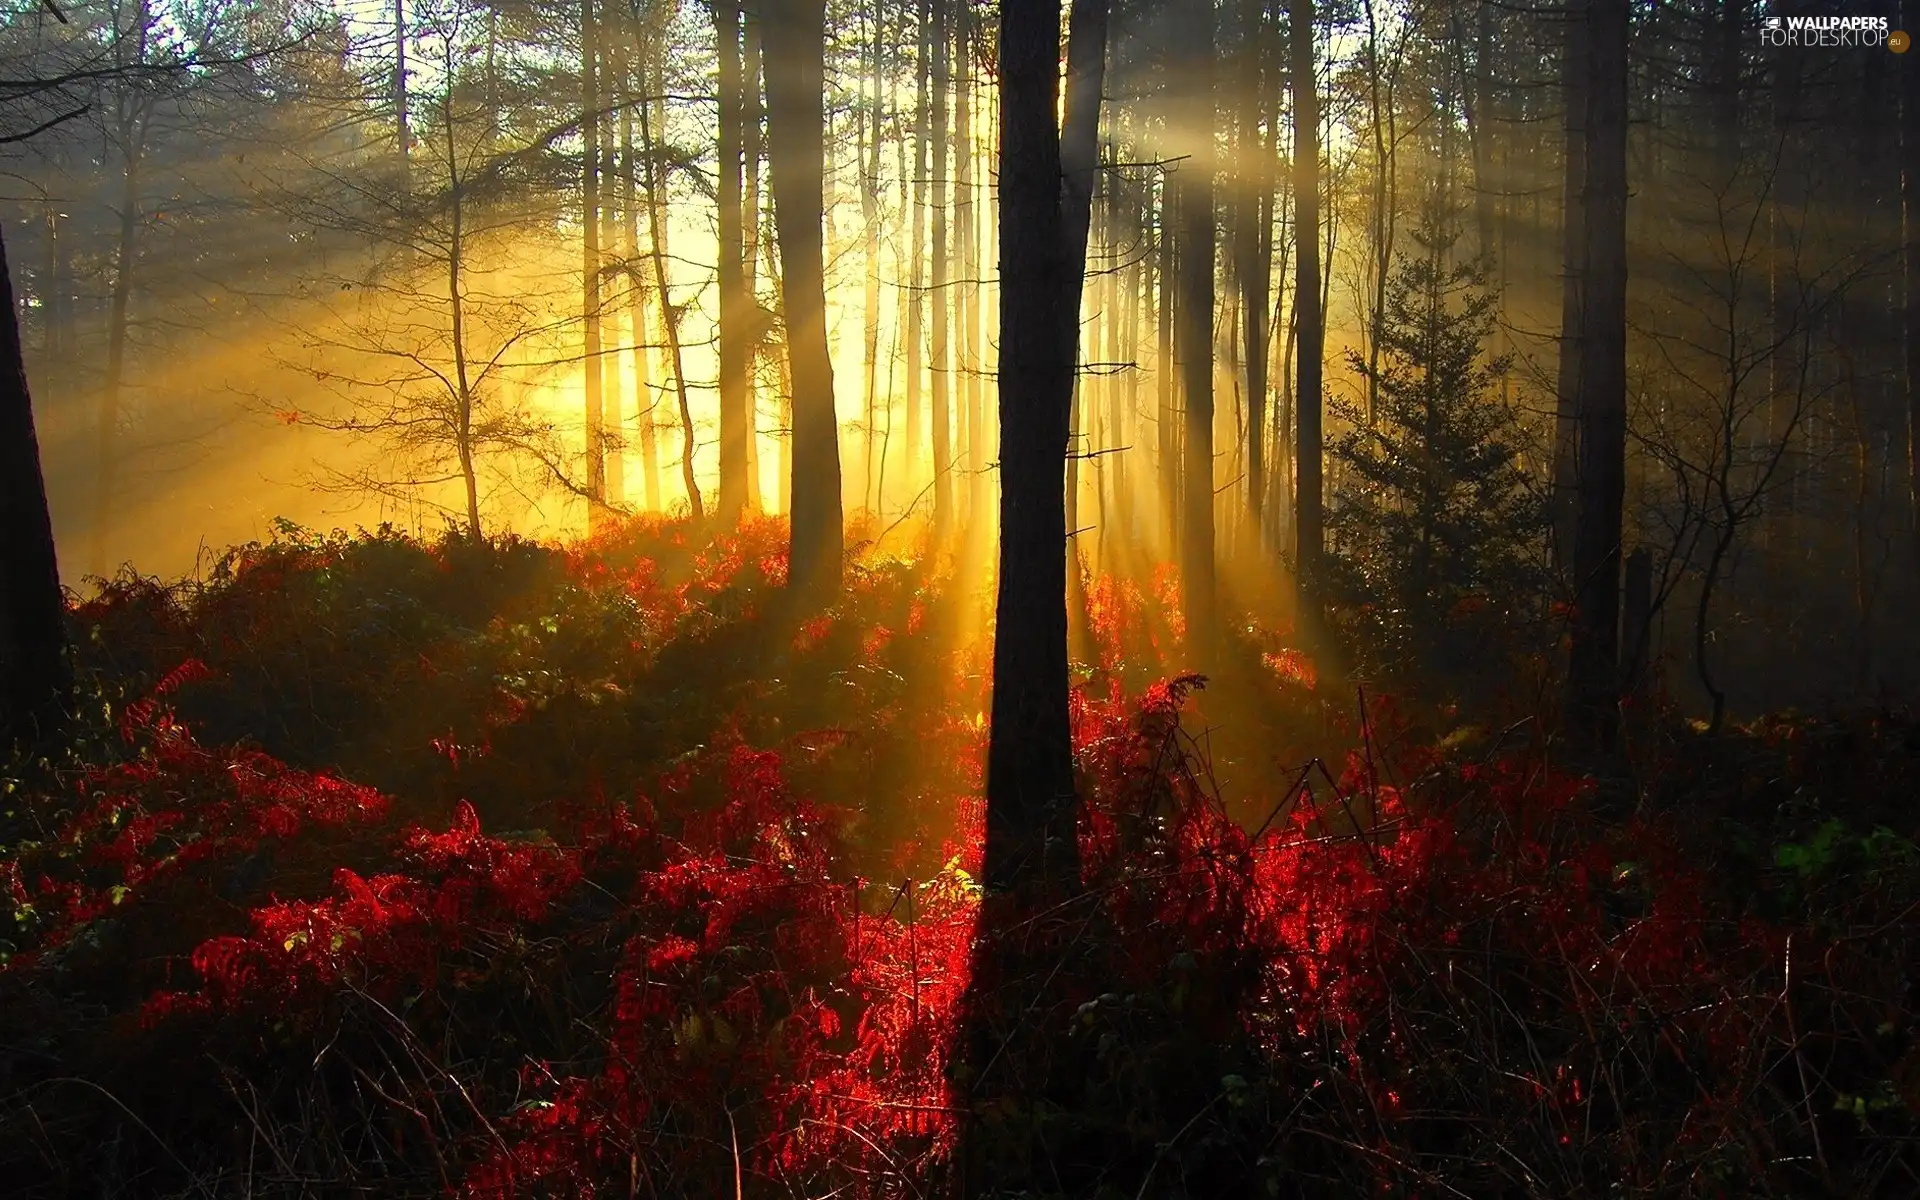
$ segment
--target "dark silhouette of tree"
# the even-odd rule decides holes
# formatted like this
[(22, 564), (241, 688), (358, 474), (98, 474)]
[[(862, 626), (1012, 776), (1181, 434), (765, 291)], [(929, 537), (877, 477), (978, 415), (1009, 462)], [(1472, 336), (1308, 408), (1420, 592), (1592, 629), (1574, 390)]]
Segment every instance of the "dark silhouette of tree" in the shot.
[[(1902, 244), (1904, 296), (1905, 388), (1907, 405), (1908, 513), (1916, 565), (1920, 567), (1920, 71), (1909, 69), (1900, 71), (1901, 151), (1901, 191), (1904, 238)], [(1901, 9), (1907, 31), (1920, 30), (1920, 0), (1904, 0)]]
[(1335, 405), (1348, 427), (1329, 447), (1342, 469), (1329, 522), (1328, 590), (1351, 615), (1354, 653), (1412, 683), (1426, 676), (1446, 686), (1496, 666), (1487, 653), (1487, 634), (1519, 624), (1542, 596), (1540, 496), (1523, 469), (1524, 436), (1517, 414), (1496, 395), (1508, 361), (1486, 356), (1500, 297), (1490, 284), (1492, 264), (1483, 256), (1459, 257), (1463, 211), (1438, 184), (1429, 188), (1412, 233), (1415, 248), (1398, 252), (1378, 330), (1378, 356), (1349, 351), (1348, 361), (1377, 399), (1369, 421), (1350, 402)]
[(1214, 405), (1213, 378), (1215, 297), (1214, 94), (1214, 20), (1211, 0), (1198, 0), (1186, 8), (1183, 111), (1187, 156), (1173, 177), (1178, 188), (1179, 290), (1177, 331), (1184, 406), (1184, 485), (1180, 555), (1187, 638), (1191, 659), (1203, 668), (1211, 665), (1216, 614), (1213, 442)]
[(1569, 674), (1570, 697), (1576, 718), (1604, 742), (1611, 739), (1617, 716), (1622, 510), (1625, 484), (1626, 362), (1627, 41), (1630, 11), (1626, 0), (1588, 0), (1589, 87), (1585, 128), (1584, 247), (1580, 309), (1581, 331), (1578, 373), (1578, 501), (1572, 562), (1575, 603)]
[(593, 529), (602, 517), (606, 500), (605, 406), (603, 371), (601, 310), (603, 287), (601, 196), (601, 120), (602, 98), (599, 75), (600, 18), (593, 0), (580, 0), (581, 137), (582, 291), (582, 343), (586, 496), (589, 528)]
[(825, 0), (768, 0), (765, 62), (771, 191), (780, 252), (781, 292), (793, 396), (790, 581), (797, 594), (817, 599), (838, 591), (841, 579), (844, 537), (834, 381), (827, 340), (823, 247)]
[(1055, 0), (1012, 0), (1002, 6), (999, 49), (1001, 110), (1000, 309), (1001, 535), (987, 788), (986, 876), (989, 887), (1008, 891), (1039, 884), (1071, 884), (1076, 875), (1075, 814), (1068, 710), (1065, 470), (1086, 243), (1089, 228), (1107, 8), (1096, 0), (1073, 6), (1064, 137), (1057, 123), (1059, 11)]
[(718, 517), (723, 525), (736, 524), (748, 506), (748, 443), (752, 435), (751, 397), (748, 384), (752, 349), (749, 325), (756, 314), (745, 274), (742, 193), (743, 113), (740, 12), (737, 0), (714, 0), (714, 21), (718, 54), (718, 234), (720, 458)]
[(1551, 504), (1554, 558), (1561, 568), (1571, 565), (1574, 519), (1577, 503), (1577, 435), (1582, 285), (1585, 246), (1582, 216), (1584, 202), (1588, 69), (1586, 0), (1568, 0), (1564, 20), (1561, 83), (1564, 110), (1563, 199), (1562, 240), (1564, 265), (1553, 443)]
[(62, 594), (47, 498), (4, 241), (0, 237), (0, 301), (4, 301), (6, 316), (0, 323), (0, 756), (12, 745), (32, 742), (59, 726), (70, 681)]
[(1293, 113), (1296, 271), (1294, 302), (1297, 341), (1295, 555), (1302, 619), (1312, 620), (1318, 608), (1316, 580), (1324, 547), (1322, 455), (1322, 361), (1325, 332), (1321, 300), (1319, 99), (1317, 88), (1313, 0), (1290, 0), (1290, 60)]

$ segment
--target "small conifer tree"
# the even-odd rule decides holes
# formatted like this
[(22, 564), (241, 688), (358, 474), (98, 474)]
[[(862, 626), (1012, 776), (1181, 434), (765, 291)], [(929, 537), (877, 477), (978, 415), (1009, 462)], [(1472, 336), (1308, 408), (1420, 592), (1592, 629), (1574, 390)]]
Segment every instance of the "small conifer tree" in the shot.
[(1461, 209), (1437, 184), (1422, 202), (1412, 250), (1398, 254), (1380, 321), (1378, 366), (1350, 351), (1349, 364), (1361, 376), (1362, 392), (1377, 397), (1371, 414), (1347, 400), (1334, 406), (1349, 428), (1330, 445), (1338, 468), (1329, 518), (1330, 583), (1359, 662), (1391, 672), (1432, 672), (1453, 679), (1487, 662), (1489, 626), (1524, 626), (1534, 614), (1519, 610), (1541, 594), (1544, 504), (1524, 465), (1525, 430), (1496, 388), (1510, 361), (1486, 353), (1499, 305), (1488, 259), (1460, 257)]

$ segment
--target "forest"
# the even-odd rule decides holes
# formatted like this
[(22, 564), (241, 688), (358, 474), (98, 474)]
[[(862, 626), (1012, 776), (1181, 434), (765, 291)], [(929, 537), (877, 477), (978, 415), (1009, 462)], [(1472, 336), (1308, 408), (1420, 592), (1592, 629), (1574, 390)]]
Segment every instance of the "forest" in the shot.
[(0, 1191), (24, 1197), (745, 1197), (991, 1200), (1288, 1197), (1911, 1197), (1920, 1194), (1920, 73), (1920, 0), (10, 0), (0, 18)]

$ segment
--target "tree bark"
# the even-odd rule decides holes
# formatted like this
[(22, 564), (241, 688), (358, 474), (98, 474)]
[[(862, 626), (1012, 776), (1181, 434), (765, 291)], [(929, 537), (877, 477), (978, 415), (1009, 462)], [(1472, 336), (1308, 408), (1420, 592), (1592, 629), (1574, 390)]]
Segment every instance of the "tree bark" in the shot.
[(592, 0), (582, 0), (580, 8), (581, 35), (582, 191), (582, 278), (583, 380), (588, 528), (593, 533), (604, 516), (605, 477), (604, 472), (601, 318), (600, 111), (601, 104), (598, 83), (598, 21)]
[(1186, 102), (1187, 156), (1174, 175), (1179, 192), (1179, 347), (1185, 432), (1181, 538), (1182, 596), (1189, 654), (1196, 667), (1211, 667), (1216, 597), (1214, 552), (1213, 489), (1215, 258), (1213, 9), (1211, 0), (1197, 0), (1187, 9)]
[[(1912, 538), (1916, 569), (1920, 569), (1920, 71), (1907, 69), (1900, 71), (1902, 199), (1906, 414), (1907, 424), (1909, 533)], [(1920, 31), (1920, 0), (1902, 0), (1902, 16), (1908, 31)]]
[[(748, 8), (743, 14), (742, 144), (744, 167), (742, 214), (742, 288), (751, 308), (758, 317), (757, 260), (762, 222), (760, 176), (763, 147), (762, 60), (762, 22), (757, 12)], [(758, 393), (754, 359), (766, 343), (763, 336), (749, 347), (746, 383), (746, 507), (751, 512), (765, 512), (760, 471), (757, 398)]]
[[(988, 768), (986, 882), (1000, 892), (1045, 885), (1072, 886), (1078, 880), (1075, 806), (1068, 713), (1065, 523), (1065, 475), (1083, 261), (1072, 259), (1076, 216), (1090, 197), (1091, 172), (1062, 171), (1072, 159), (1054, 122), (1060, 93), (1058, 0), (1002, 0), (1000, 54), (1000, 366), (998, 381), (1002, 447), (1001, 540)], [(1084, 75), (1071, 79), (1068, 96), (1088, 99), (1094, 112), (1078, 111), (1070, 98), (1067, 120), (1097, 123), (1098, 77), (1089, 91)], [(1104, 3), (1076, 3), (1075, 37), (1092, 15), (1079, 10), (1097, 8), (1104, 26)], [(1079, 244), (1084, 247), (1086, 216), (1078, 216)]]
[(865, 243), (865, 260), (862, 434), (862, 506), (877, 511), (875, 446), (878, 418), (878, 375), (879, 371), (881, 247), (880, 210), (880, 169), (881, 165), (884, 33), (886, 26), (884, 6), (876, 0), (862, 14), (873, 21), (872, 35), (865, 47), (867, 55), (866, 76), (861, 85), (867, 108), (858, 121), (861, 166), (860, 195)]
[(951, 308), (948, 286), (950, 252), (947, 175), (951, 132), (949, 127), (950, 59), (951, 32), (948, 17), (948, 0), (931, 0), (933, 49), (931, 85), (932, 105), (932, 138), (931, 215), (932, 223), (930, 348), (934, 502), (934, 546), (944, 546), (952, 520), (951, 374), (949, 358), (949, 319)]
[(634, 111), (637, 103), (632, 82), (634, 69), (645, 65), (635, 25), (630, 22), (620, 31), (623, 52), (617, 85), (620, 108), (621, 201), (622, 215), (622, 254), (629, 276), (628, 318), (632, 331), (630, 354), (635, 383), (635, 417), (640, 439), (643, 505), (649, 511), (658, 511), (661, 505), (656, 417), (659, 398), (652, 384), (651, 351), (646, 344), (646, 276), (640, 268), (639, 213), (639, 188), (642, 169), (637, 159), (634, 138)]
[[(665, 180), (656, 166), (657, 153), (652, 120), (653, 98), (643, 95), (639, 100), (641, 155), (650, 222), (651, 255), (661, 331), (669, 355), (682, 430), (681, 475), (692, 519), (697, 522), (705, 520), (705, 508), (695, 469), (696, 438), (680, 336), (680, 310), (672, 303), (668, 251), (667, 208), (664, 197)], [(656, 57), (651, 63), (657, 78), (660, 66)]]
[(1579, 483), (1573, 558), (1576, 611), (1572, 631), (1569, 685), (1574, 716), (1604, 743), (1610, 742), (1617, 723), (1622, 508), (1625, 476), (1626, 388), (1626, 161), (1628, 0), (1589, 0), (1591, 71), (1588, 109), (1585, 201), (1586, 251), (1582, 285), (1582, 345), (1579, 370)]
[(1302, 618), (1317, 622), (1323, 543), (1322, 412), (1322, 365), (1324, 333), (1320, 269), (1319, 122), (1313, 0), (1290, 0), (1293, 113), (1296, 262), (1295, 313), (1297, 347), (1295, 396), (1296, 444), (1295, 560)]
[(825, 0), (768, 0), (768, 52), (766, 58), (771, 189), (780, 251), (782, 297), (793, 391), (790, 586), (809, 603), (828, 599), (840, 589), (843, 552), (841, 482), (833, 376), (827, 338), (823, 252)]
[(931, 112), (930, 78), (933, 53), (932, 40), (934, 26), (932, 0), (921, 0), (915, 5), (918, 18), (914, 153), (909, 205), (912, 211), (909, 250), (910, 271), (907, 319), (907, 333), (905, 419), (907, 483), (916, 483), (922, 446), (922, 402), (925, 371), (926, 251), (927, 237), (926, 228)]
[(1563, 568), (1572, 566), (1574, 525), (1578, 496), (1578, 394), (1582, 340), (1581, 308), (1586, 237), (1584, 220), (1589, 72), (1587, 0), (1568, 0), (1565, 18), (1562, 70), (1565, 139), (1563, 194), (1563, 259), (1562, 310), (1556, 396), (1553, 470), (1551, 491), (1554, 562)]
[(1264, 18), (1262, 0), (1242, 0), (1241, 106), (1239, 115), (1242, 162), (1256, 163), (1251, 169), (1243, 167), (1235, 236), (1236, 271), (1241, 292), (1242, 326), (1240, 330), (1248, 406), (1246, 454), (1248, 512), (1256, 540), (1260, 536), (1265, 498), (1265, 411), (1268, 383), (1268, 345), (1267, 318), (1272, 266), (1272, 203), (1271, 148), (1261, 143), (1259, 126), (1264, 95), (1262, 61)]
[(747, 383), (751, 360), (747, 326), (752, 314), (751, 297), (745, 289), (741, 160), (743, 127), (739, 0), (714, 0), (714, 18), (718, 59), (718, 240), (719, 340), (720, 468), (717, 514), (722, 527), (736, 526), (746, 509), (747, 483), (746, 453), (751, 424)]
[(0, 756), (11, 746), (30, 745), (56, 733), (63, 721), (71, 680), (64, 615), (65, 605), (18, 326), (18, 312), (2, 239), (0, 235), (0, 301), (4, 301), (6, 317), (0, 324)]

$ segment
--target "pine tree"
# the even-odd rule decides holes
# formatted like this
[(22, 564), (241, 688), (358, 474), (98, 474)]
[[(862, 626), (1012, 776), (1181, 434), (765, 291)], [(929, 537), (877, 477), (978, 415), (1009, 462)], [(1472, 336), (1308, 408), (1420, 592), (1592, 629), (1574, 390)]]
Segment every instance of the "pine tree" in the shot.
[(1386, 668), (1456, 673), (1485, 647), (1480, 638), (1460, 636), (1489, 618), (1507, 622), (1521, 615), (1504, 609), (1518, 597), (1539, 594), (1538, 547), (1547, 514), (1522, 465), (1523, 432), (1514, 411), (1497, 397), (1508, 359), (1484, 355), (1499, 305), (1487, 257), (1455, 258), (1463, 211), (1436, 188), (1422, 209), (1412, 251), (1401, 254), (1387, 290), (1377, 366), (1351, 351), (1348, 362), (1379, 402), (1370, 424), (1350, 401), (1336, 406), (1351, 428), (1330, 447), (1343, 467), (1329, 517), (1330, 577), (1360, 655)]

